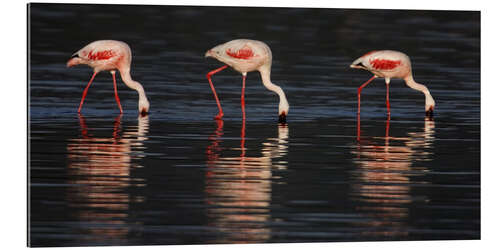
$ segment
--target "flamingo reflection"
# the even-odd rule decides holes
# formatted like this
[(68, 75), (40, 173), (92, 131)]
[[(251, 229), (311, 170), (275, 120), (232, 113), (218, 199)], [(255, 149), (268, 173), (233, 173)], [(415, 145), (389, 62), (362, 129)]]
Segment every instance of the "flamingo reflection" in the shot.
[(134, 185), (140, 185), (145, 181), (131, 177), (131, 170), (140, 166), (132, 161), (144, 157), (144, 143), (148, 131), (149, 121), (147, 116), (139, 117), (137, 128), (133, 126), (122, 132), (121, 127), (121, 115), (116, 117), (113, 124), (113, 131), (110, 137), (93, 136), (86, 124), (85, 118), (79, 114), (81, 138), (70, 139), (67, 147), (68, 157), (68, 175), (72, 178), (69, 182), (70, 187), (66, 195), (69, 206), (74, 208), (76, 220), (86, 228), (78, 228), (80, 234), (84, 234), (90, 242), (97, 242), (101, 239), (105, 242), (115, 241), (119, 242), (125, 240), (130, 228), (127, 223), (129, 204), (142, 201), (143, 197), (133, 197), (127, 192), (127, 188)]
[[(270, 210), (272, 173), (272, 169), (283, 169), (287, 167), (287, 162), (282, 159), (288, 152), (288, 127), (285, 123), (278, 125), (278, 136), (269, 138), (263, 143), (260, 152), (261, 156), (247, 156), (247, 149), (245, 145), (245, 120), (242, 122), (240, 148), (234, 148), (224, 152), (221, 146), (221, 138), (223, 134), (223, 121), (219, 119), (214, 135), (209, 138), (213, 142), (207, 148), (206, 197), (206, 202), (209, 206), (207, 213), (210, 221), (209, 226), (216, 229), (216, 234), (222, 236), (213, 240), (213, 243), (254, 243), (266, 241), (270, 236), (270, 229), (267, 224), (270, 219)], [(228, 157), (221, 157), (222, 153), (232, 154), (235, 150), (240, 156)]]
[(406, 226), (409, 213), (408, 204), (418, 199), (425, 200), (425, 197), (412, 197), (410, 184), (416, 183), (413, 177), (425, 174), (426, 168), (422, 166), (421, 162), (430, 160), (432, 153), (429, 149), (433, 147), (434, 137), (434, 121), (426, 117), (423, 130), (414, 132), (408, 132), (405, 137), (389, 137), (390, 117), (387, 118), (386, 125), (386, 135), (381, 138), (373, 137), (373, 142), (361, 138), (358, 118), (358, 146), (352, 153), (358, 156), (354, 160), (358, 167), (353, 173), (354, 183), (351, 193), (351, 199), (355, 201), (357, 205), (356, 209), (368, 216), (368, 220), (360, 224), (368, 228), (361, 234), (382, 237), (389, 237), (406, 236), (408, 232)]

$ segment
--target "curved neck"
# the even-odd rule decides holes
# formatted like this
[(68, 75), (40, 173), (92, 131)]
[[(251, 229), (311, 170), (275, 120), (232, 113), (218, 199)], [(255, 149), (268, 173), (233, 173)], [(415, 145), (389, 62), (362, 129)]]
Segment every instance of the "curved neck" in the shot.
[(263, 84), (267, 89), (276, 93), (277, 93), (280, 99), (279, 108), (280, 115), (282, 111), (285, 111), (285, 115), (287, 115), (289, 106), (286, 96), (284, 92), (281, 87), (272, 83), (270, 79), (270, 68), (268, 67), (263, 67), (259, 69), (261, 76)]
[(430, 93), (430, 92), (426, 86), (422, 84), (415, 82), (411, 73), (411, 71), (408, 77), (404, 78), (404, 79), (407, 85), (408, 86), (413, 89), (417, 90), (421, 92), (425, 95), (426, 101), (426, 106), (434, 106), (434, 100)]
[(147, 102), (147, 98), (143, 87), (140, 83), (132, 79), (130, 73), (130, 68), (120, 69), (120, 74), (123, 81), (128, 87), (137, 91), (139, 95), (139, 103), (146, 102)]

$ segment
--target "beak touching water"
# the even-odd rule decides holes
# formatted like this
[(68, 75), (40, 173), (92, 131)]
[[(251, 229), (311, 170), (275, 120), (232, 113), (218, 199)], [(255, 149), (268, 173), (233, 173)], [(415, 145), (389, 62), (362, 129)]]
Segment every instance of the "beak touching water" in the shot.
[(278, 122), (282, 124), (285, 124), (286, 122), (286, 116), (285, 112), (282, 112), (279, 116)]
[(426, 111), (426, 117), (432, 118), (433, 116), (433, 114), (434, 106), (432, 106), (427, 110)]

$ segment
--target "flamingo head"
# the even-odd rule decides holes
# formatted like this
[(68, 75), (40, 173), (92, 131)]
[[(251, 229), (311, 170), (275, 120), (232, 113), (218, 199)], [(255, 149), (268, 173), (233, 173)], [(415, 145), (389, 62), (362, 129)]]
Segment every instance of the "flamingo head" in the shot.
[(223, 49), (224, 49), (222, 45), (217, 45), (219, 46), (213, 47), (213, 48), (208, 50), (205, 54), (205, 57), (211, 57), (216, 58), (220, 57), (223, 53)]
[(362, 57), (361, 57), (357, 59), (351, 63), (350, 68), (366, 69), (366, 68), (363, 63), (364, 58)]
[(68, 68), (71, 67), (75, 66), (79, 64), (82, 64), (83, 62), (83, 61), (79, 56), (78, 52), (74, 54), (73, 54), (71, 58), (67, 61), (67, 66)]

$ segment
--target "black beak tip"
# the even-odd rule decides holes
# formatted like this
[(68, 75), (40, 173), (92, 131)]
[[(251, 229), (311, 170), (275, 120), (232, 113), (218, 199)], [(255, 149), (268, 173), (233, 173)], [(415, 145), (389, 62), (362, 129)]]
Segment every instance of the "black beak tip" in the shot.
[(279, 120), (278, 118), (279, 123), (283, 124), (286, 123), (286, 116), (283, 112), (280, 116), (279, 114)]
[(433, 107), (429, 108), (426, 112), (426, 117), (433, 118), (433, 112), (434, 114), (433, 109)]

